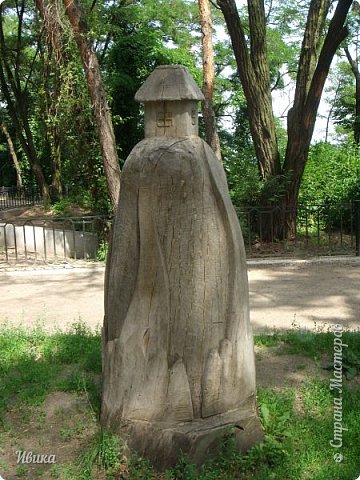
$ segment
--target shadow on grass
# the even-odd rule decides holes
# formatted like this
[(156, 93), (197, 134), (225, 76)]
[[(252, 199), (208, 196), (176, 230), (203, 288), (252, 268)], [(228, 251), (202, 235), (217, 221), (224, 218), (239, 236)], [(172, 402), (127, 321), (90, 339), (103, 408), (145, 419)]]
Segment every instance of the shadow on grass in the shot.
[[(199, 469), (189, 464), (183, 456), (177, 466), (162, 474), (157, 473), (147, 461), (135, 455), (125, 458), (121, 456), (121, 445), (111, 436), (100, 434), (89, 440), (91, 444), (83, 454), (90, 465), (81, 473), (71, 477), (64, 475), (61, 464), (52, 470), (51, 478), (62, 480), (98, 478), (160, 480), (242, 480), (293, 479), (336, 480), (355, 479), (359, 474), (360, 447), (358, 441), (360, 434), (360, 393), (359, 388), (349, 388), (344, 384), (342, 420), (344, 427), (342, 452), (345, 460), (339, 464), (334, 461), (335, 450), (329, 443), (334, 434), (333, 397), (328, 382), (310, 377), (301, 387), (261, 388), (258, 392), (259, 409), (266, 434), (266, 442), (253, 448), (245, 455), (241, 455), (236, 451), (232, 436), (225, 438), (222, 448), (216, 458), (210, 460)], [(74, 325), (68, 332), (47, 333), (40, 327), (30, 330), (7, 327), (0, 330), (0, 413), (3, 419), (9, 410), (28, 405), (40, 405), (51, 392), (59, 391), (87, 393), (90, 403), (89, 407), (98, 414), (100, 406), (101, 343), (99, 334), (92, 332), (82, 323)], [(257, 338), (257, 343), (274, 346), (280, 343), (289, 352), (313, 356), (333, 349), (333, 336), (329, 333), (303, 333), (297, 331), (268, 337), (262, 336)], [(344, 340), (356, 354), (360, 354), (359, 333), (344, 333)], [(100, 457), (104, 463), (102, 473), (96, 476), (96, 469)]]
[(90, 331), (84, 324), (79, 323), (73, 325), (69, 331), (65, 332), (59, 331), (50, 335), (39, 326), (32, 330), (27, 330), (21, 327), (16, 328), (5, 326), (0, 332), (0, 420), (8, 405), (15, 406), (20, 403), (37, 404), (41, 403), (49, 393), (57, 390), (71, 392), (87, 392), (91, 401), (93, 409), (98, 412), (100, 408), (100, 388), (97, 379), (101, 372), (101, 345), (100, 336)]

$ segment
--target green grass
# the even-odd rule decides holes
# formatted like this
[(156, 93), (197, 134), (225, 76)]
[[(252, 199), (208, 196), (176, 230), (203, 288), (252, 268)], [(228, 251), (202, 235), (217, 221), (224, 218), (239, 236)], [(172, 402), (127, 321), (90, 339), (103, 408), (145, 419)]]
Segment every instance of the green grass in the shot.
[[(21, 328), (3, 327), (0, 332), (0, 423), (3, 414), (10, 402), (13, 406), (24, 404), (37, 404), (42, 403), (48, 393), (59, 390), (73, 392), (87, 391), (91, 398), (93, 408), (98, 412), (100, 405), (100, 393), (94, 380), (94, 374), (101, 373), (101, 349), (99, 335), (94, 334), (81, 323), (76, 323), (66, 333), (59, 332), (49, 335), (39, 326), (32, 330)], [(74, 367), (70, 374), (64, 378), (61, 374), (66, 364)]]
[[(35, 409), (42, 405), (49, 394), (56, 391), (69, 392), (75, 395), (86, 395), (89, 415), (94, 419), (95, 429), (81, 446), (76, 461), (51, 466), (44, 478), (64, 480), (114, 479), (118, 478), (152, 480), (233, 480), (238, 479), (255, 480), (282, 479), (303, 480), (355, 480), (360, 473), (360, 417), (360, 391), (357, 377), (343, 385), (343, 425), (349, 429), (343, 433), (343, 463), (337, 464), (332, 457), (336, 451), (328, 443), (333, 437), (333, 394), (329, 388), (329, 382), (316, 378), (310, 378), (299, 388), (284, 387), (280, 389), (258, 388), (258, 403), (266, 441), (252, 449), (245, 455), (240, 455), (236, 450), (232, 437), (226, 438), (218, 455), (197, 470), (183, 456), (176, 467), (162, 474), (156, 473), (148, 461), (133, 454), (125, 456), (121, 439), (109, 432), (101, 432), (98, 423), (100, 404), (101, 343), (99, 333), (94, 334), (79, 322), (66, 332), (45, 333), (41, 326), (31, 330), (20, 328), (5, 327), (0, 330), (0, 447), (4, 448), (4, 443), (11, 433), (21, 445), (21, 432), (9, 424), (5, 417), (10, 410), (20, 412), (24, 426), (29, 422)], [(333, 334), (327, 331), (318, 333), (295, 331), (256, 336), (255, 343), (264, 348), (278, 346), (277, 355), (283, 352), (301, 354), (317, 359), (323, 354), (333, 354)], [(60, 437), (65, 444), (74, 437), (82, 435), (84, 424), (75, 421), (60, 428)], [(360, 333), (343, 332), (343, 342), (347, 344), (355, 359), (360, 358)], [(16, 472), (17, 478), (27, 478), (27, 466), (19, 465)], [(0, 474), (6, 475), (6, 465), (0, 462)]]
[[(325, 325), (320, 326), (316, 324), (314, 326), (314, 331), (306, 330), (302, 330), (294, 324), (294, 328), (283, 333), (275, 331), (271, 334), (263, 334), (255, 336), (255, 345), (269, 347), (282, 346), (281, 353), (302, 354), (313, 359), (316, 359), (323, 354), (328, 353), (332, 353), (333, 347), (334, 335), (332, 331), (332, 327)], [(348, 349), (359, 355), (360, 353), (360, 332), (353, 332), (344, 330), (342, 334), (342, 339), (343, 343), (348, 345)]]

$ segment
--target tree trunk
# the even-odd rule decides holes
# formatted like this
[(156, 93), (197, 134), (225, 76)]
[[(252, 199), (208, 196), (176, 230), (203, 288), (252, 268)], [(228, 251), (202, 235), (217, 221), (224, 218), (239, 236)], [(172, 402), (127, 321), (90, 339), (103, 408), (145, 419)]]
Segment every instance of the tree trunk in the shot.
[(107, 102), (105, 89), (101, 78), (100, 69), (97, 57), (88, 38), (88, 30), (82, 13), (80, 4), (78, 0), (63, 0), (67, 15), (71, 24), (74, 37), (78, 47), (82, 60), (87, 81), (88, 87), (94, 110), (95, 117), (98, 129), (100, 143), (110, 199), (113, 210), (116, 210), (120, 188), (120, 169), (115, 140), (110, 110)]
[(359, 145), (360, 143), (360, 76), (359, 74), (356, 78), (356, 110), (354, 126), (354, 139), (355, 143)]
[[(51, 154), (51, 169), (52, 173), (51, 192), (51, 196), (53, 200), (58, 200), (62, 198), (63, 190), (61, 179), (61, 135), (58, 123), (55, 118), (58, 114), (60, 94), (61, 90), (59, 74), (59, 70), (66, 61), (63, 40), (64, 33), (62, 26), (61, 16), (57, 2), (39, 0), (34, 1), (42, 19), (45, 28), (48, 52), (47, 56), (44, 55), (42, 59), (44, 75), (45, 99), (45, 107), (43, 110), (44, 123), (47, 130), (47, 139)], [(51, 89), (49, 82), (51, 64), (51, 60), (54, 55), (54, 84)]]
[(52, 170), (51, 195), (53, 200), (58, 200), (62, 198), (63, 194), (63, 188), (61, 178), (61, 144), (60, 139), (57, 131), (53, 132), (51, 144)]
[(354, 140), (356, 144), (360, 144), (360, 72), (358, 63), (352, 57), (350, 51), (346, 46), (345, 52), (355, 78), (356, 89), (355, 94), (355, 110), (354, 133)]
[(295, 93), (294, 104), (288, 115), (288, 141), (284, 163), (281, 169), (275, 133), (275, 124), (272, 112), (270, 79), (266, 45), (266, 23), (263, 0), (248, 0), (249, 24), (249, 48), (246, 43), (246, 39), (234, 0), (217, 0), (224, 15), (232, 43), (242, 86), (247, 100), (251, 132), (261, 175), (264, 180), (277, 180), (281, 191), (286, 191), (278, 201), (282, 213), (276, 216), (275, 223), (267, 222), (267, 237), (293, 236), (296, 228), (296, 214), (298, 194), (307, 158), (321, 96), (333, 57), (337, 49), (348, 33), (345, 24), (352, 0), (339, 0), (323, 44), (321, 36), (331, 2), (327, 0), (311, 0), (307, 20), (300, 57)]
[(9, 150), (16, 172), (17, 182), (17, 186), (21, 188), (23, 186), (21, 170), (20, 165), (14, 146), (12, 139), (5, 123), (3, 121), (0, 125), (0, 127), (4, 134), (7, 141), (8, 146)]
[[(288, 114), (288, 140), (283, 171), (287, 178), (287, 186), (285, 196), (283, 200), (288, 212), (285, 217), (284, 234), (290, 238), (294, 235), (296, 218), (295, 214), (300, 186), (308, 155), (322, 93), (334, 55), (341, 43), (347, 37), (346, 18), (353, 0), (340, 0), (332, 18), (315, 67), (311, 70), (309, 66), (304, 65), (300, 62), (313, 63), (313, 59), (301, 54), (295, 96), (294, 105)], [(316, 44), (317, 24), (313, 25), (312, 17), (314, 13), (310, 7), (309, 15), (302, 50), (306, 50), (309, 36)], [(328, 7), (326, 8), (321, 4), (326, 2), (317, 2), (313, 0), (312, 4), (318, 3), (318, 14), (326, 16)], [(308, 33), (308, 29), (316, 29), (314, 34)], [(304, 71), (309, 72), (303, 76)]]
[(198, 0), (200, 16), (200, 21), (202, 36), (202, 49), (203, 71), (203, 92), (205, 99), (202, 104), (202, 110), (205, 127), (206, 136), (206, 140), (213, 150), (220, 163), (222, 160), (220, 142), (217, 130), (215, 114), (213, 108), (214, 76), (215, 76), (214, 67), (214, 60), (212, 36), (212, 21), (210, 4), (209, 0)]
[(259, 0), (253, 0), (248, 2), (250, 24), (251, 50), (249, 51), (247, 47), (245, 34), (238, 13), (235, 0), (218, 0), (218, 4), (223, 13), (230, 36), (240, 78), (247, 101), (250, 127), (260, 171), (261, 177), (266, 180), (280, 174), (281, 168), (276, 136), (275, 122), (272, 108), (270, 76), (267, 58), (266, 39), (265, 16), (263, 2)]
[[(0, 8), (0, 84), (3, 96), (6, 102), (8, 112), (13, 124), (17, 136), (23, 150), (28, 159), (35, 177), (39, 186), (42, 198), (45, 204), (49, 202), (49, 189), (40, 163), (37, 155), (29, 122), (21, 88), (21, 83), (18, 77), (18, 71), (15, 67), (15, 71), (13, 74), (8, 61), (8, 52), (6, 48), (3, 27), (2, 13)], [(16, 64), (19, 60), (21, 46), (19, 44), (16, 53)], [(23, 17), (19, 16), (19, 25)], [(19, 26), (19, 31), (21, 31), (20, 25)]]
[(334, 99), (328, 113), (327, 117), (326, 126), (325, 139), (325, 143), (328, 143), (329, 133), (330, 122), (333, 115), (334, 108), (338, 98), (339, 92), (341, 85), (341, 80), (339, 80), (336, 89)]

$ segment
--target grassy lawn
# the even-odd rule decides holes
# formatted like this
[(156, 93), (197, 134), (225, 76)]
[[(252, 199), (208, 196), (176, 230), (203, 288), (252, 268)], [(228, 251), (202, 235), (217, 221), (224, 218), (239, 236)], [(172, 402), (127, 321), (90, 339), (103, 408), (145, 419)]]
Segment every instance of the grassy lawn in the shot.
[[(275, 386), (262, 381), (258, 388), (259, 409), (266, 436), (266, 442), (254, 448), (245, 456), (236, 452), (231, 438), (225, 439), (221, 452), (198, 471), (183, 458), (175, 468), (162, 474), (156, 473), (147, 461), (135, 455), (124, 455), (120, 441), (114, 434), (100, 431), (98, 422), (101, 386), (101, 347), (100, 336), (91, 332), (79, 322), (68, 331), (48, 334), (40, 327), (29, 330), (4, 327), (0, 330), (0, 475), (6, 480), (19, 478), (73, 480), (97, 479), (228, 480), (240, 479), (343, 480), (356, 480), (360, 474), (360, 333), (343, 332), (342, 342), (348, 345), (343, 351), (342, 426), (347, 429), (342, 432), (342, 448), (331, 447), (330, 442), (334, 435), (334, 398), (339, 392), (330, 390), (330, 379), (333, 375), (331, 362), (334, 350), (334, 335), (328, 332), (306, 333), (296, 330), (287, 333), (256, 337), (257, 365), (258, 373), (269, 364), (270, 359), (286, 359), (286, 365), (294, 358), (292, 371), (298, 380), (296, 386), (285, 380)], [(17, 456), (23, 451), (56, 455), (56, 464), (16, 463)], [(333, 459), (337, 452), (344, 456), (339, 464)], [(282, 369), (276, 372), (281, 381)]]

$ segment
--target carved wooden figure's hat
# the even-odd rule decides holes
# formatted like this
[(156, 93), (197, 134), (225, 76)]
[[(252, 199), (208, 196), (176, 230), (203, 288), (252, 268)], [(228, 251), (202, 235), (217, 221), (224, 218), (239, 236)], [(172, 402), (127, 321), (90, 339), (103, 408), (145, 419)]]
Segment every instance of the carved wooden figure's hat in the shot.
[(187, 68), (181, 65), (164, 65), (158, 67), (152, 72), (144, 83), (137, 92), (135, 96), (135, 100), (142, 103), (150, 102), (171, 101), (192, 100), (197, 101), (204, 100), (204, 96), (189, 72)]

